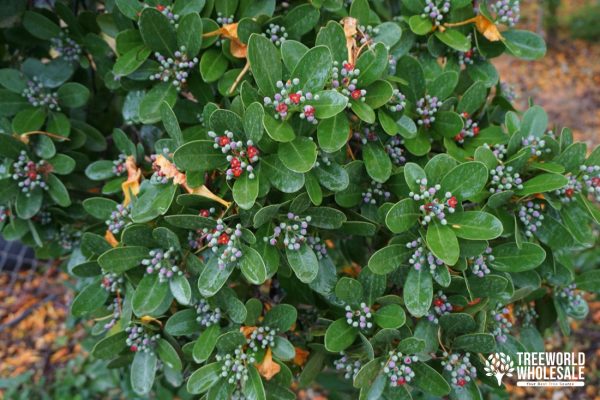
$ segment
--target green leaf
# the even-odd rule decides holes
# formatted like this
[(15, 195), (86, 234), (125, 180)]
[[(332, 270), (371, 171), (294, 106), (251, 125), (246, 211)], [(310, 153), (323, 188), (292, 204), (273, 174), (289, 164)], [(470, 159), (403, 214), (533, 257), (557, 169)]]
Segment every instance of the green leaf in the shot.
[(62, 154), (56, 154), (55, 156), (48, 160), (49, 164), (52, 165), (52, 171), (56, 174), (63, 175), (67, 175), (71, 173), (75, 169), (76, 163), (74, 159), (66, 155)]
[(166, 130), (169, 135), (174, 141), (177, 148), (183, 144), (183, 138), (179, 123), (176, 116), (171, 107), (168, 103), (163, 101), (160, 107), (160, 111), (161, 119)]
[(206, 83), (214, 82), (221, 78), (228, 68), (229, 63), (225, 55), (220, 50), (214, 49), (210, 49), (204, 52), (200, 60), (200, 72), (203, 79)]
[(274, 140), (280, 142), (289, 142), (295, 139), (296, 136), (293, 129), (289, 123), (283, 120), (276, 119), (269, 114), (265, 113), (263, 120), (264, 127), (269, 137)]
[(389, 304), (382, 307), (375, 312), (374, 317), (374, 321), (379, 327), (384, 328), (396, 329), (404, 325), (406, 320), (406, 316), (404, 311), (400, 305), (396, 304)]
[(467, 199), (476, 195), (485, 187), (488, 177), (488, 171), (484, 164), (480, 162), (467, 162), (454, 167), (442, 180), (441, 184), (443, 192), (449, 192), (453, 195), (461, 199)]
[(360, 23), (366, 26), (370, 22), (371, 12), (368, 0), (353, 0), (350, 9), (350, 16), (357, 19)]
[(99, 197), (94, 197), (86, 199), (81, 203), (86, 211), (95, 218), (99, 219), (104, 221), (110, 218), (112, 212), (116, 210), (118, 203), (113, 200), (107, 198)]
[(319, 119), (325, 119), (337, 115), (347, 108), (348, 98), (335, 90), (324, 90), (319, 92), (315, 95), (314, 99), (306, 102), (308, 104), (315, 106), (315, 116)]
[(177, 167), (182, 170), (189, 171), (211, 171), (222, 167), (226, 165), (226, 160), (224, 155), (219, 149), (215, 149), (214, 145), (214, 141), (208, 140), (195, 140), (187, 143), (177, 149), (173, 155), (173, 159)]
[(192, 373), (188, 380), (186, 387), (188, 392), (192, 394), (200, 394), (207, 391), (215, 384), (219, 381), (221, 370), (221, 362), (215, 362), (210, 364), (205, 365)]
[(169, 280), (169, 286), (172, 294), (179, 304), (186, 305), (190, 304), (192, 294), (190, 285), (187, 279), (184, 275), (179, 275), (174, 277)]
[(255, 143), (258, 143), (261, 139), (263, 135), (264, 125), (263, 126), (264, 111), (263, 107), (259, 102), (254, 102), (248, 106), (244, 115), (243, 125), (247, 137)]
[(267, 270), (264, 262), (260, 254), (254, 249), (250, 247), (242, 245), (242, 257), (239, 261), (239, 266), (244, 276), (251, 284), (260, 285), (267, 279)]
[(273, 43), (265, 37), (259, 34), (251, 34), (248, 45), (248, 60), (255, 80), (258, 87), (263, 94), (270, 97), (274, 95), (278, 90), (275, 84), (282, 79), (282, 67), (279, 52)]
[(59, 206), (63, 207), (67, 207), (71, 204), (71, 200), (68, 192), (62, 181), (53, 174), (48, 174), (46, 181), (48, 185), (48, 193), (54, 202), (56, 202)]
[[(60, 28), (57, 24), (40, 13), (30, 11), (26, 11), (23, 16), (23, 25), (26, 30), (38, 39), (47, 40), (58, 37), (61, 32)], [(5, 5), (6, 7), (10, 7), (9, 5)]]
[(367, 51), (366, 51), (361, 54), (356, 63), (356, 67), (360, 72), (357, 81), (359, 87), (365, 87), (379, 79), (380, 79), (388, 67), (387, 63), (388, 55), (387, 49), (383, 43), (378, 43)]
[(283, 23), (289, 36), (293, 38), (298, 38), (312, 30), (319, 20), (320, 15), (319, 10), (310, 4), (304, 4), (299, 6), (295, 7), (286, 14), (283, 19)]
[(338, 299), (339, 300), (350, 305), (357, 306), (362, 301), (363, 293), (363, 289), (362, 284), (358, 281), (354, 279), (347, 277), (341, 277), (338, 281), (335, 287), (335, 294)]
[(328, 48), (324, 46), (316, 46), (308, 51), (299, 61), (292, 73), (290, 77), (299, 79), (298, 89), (305, 93), (310, 92), (315, 93), (323, 89), (329, 78), (333, 62), (331, 54)]
[(396, 244), (392, 244), (381, 248), (374, 253), (370, 258), (368, 262), (368, 266), (370, 270), (377, 274), (386, 274), (394, 271), (401, 265), (405, 263), (409, 255), (410, 251), (405, 245)]
[(310, 226), (317, 228), (324, 229), (339, 229), (346, 220), (346, 216), (343, 212), (333, 208), (327, 207), (311, 207), (304, 212), (311, 217)]
[(70, 108), (75, 108), (80, 107), (86, 104), (89, 98), (90, 94), (88, 88), (78, 83), (74, 82), (68, 82), (60, 87), (57, 92), (59, 101), (62, 106)]
[(155, 377), (157, 365), (157, 355), (153, 352), (140, 351), (135, 354), (131, 368), (131, 374), (130, 378), (132, 387), (135, 393), (141, 395), (146, 395), (151, 391)]
[[(445, 100), (447, 98), (451, 96), (458, 83), (458, 74), (453, 71), (449, 71), (441, 74), (434, 80), (431, 82), (430, 87), (428, 91), (431, 96), (434, 96), (441, 100)], [(439, 114), (435, 116), (437, 120)]]
[(416, 202), (411, 199), (403, 199), (390, 208), (385, 218), (386, 226), (394, 233), (401, 233), (408, 230), (413, 226), (414, 226), (421, 214), (418, 209)]
[(327, 189), (338, 192), (346, 189), (349, 185), (349, 177), (347, 172), (344, 168), (337, 164), (333, 163), (329, 165), (321, 165), (313, 170), (320, 184)]
[(26, 220), (31, 218), (37, 214), (40, 210), (42, 206), (43, 200), (43, 192), (41, 188), (37, 188), (32, 191), (26, 193), (19, 190), (17, 194), (16, 202), (15, 203), (16, 213), (18, 217)]
[(453, 348), (466, 350), (475, 353), (489, 353), (494, 351), (496, 347), (496, 340), (492, 334), (484, 333), (474, 333), (460, 336), (455, 339), (453, 343)]
[(279, 144), (278, 155), (282, 163), (290, 170), (298, 173), (302, 173), (310, 171), (315, 163), (317, 156), (317, 147), (313, 140), (307, 137), (300, 136), (292, 141)]
[(346, 40), (344, 30), (340, 24), (334, 21), (329, 21), (326, 25), (319, 30), (316, 41), (316, 45), (323, 45), (329, 48), (334, 61), (338, 62), (340, 65), (348, 58), (346, 46)]
[(176, 371), (182, 371), (182, 362), (176, 350), (166, 339), (160, 338), (157, 343), (156, 350), (158, 356), (163, 363), (168, 367)]
[(162, 83), (153, 87), (142, 99), (139, 106), (139, 116), (143, 123), (154, 123), (160, 120), (161, 118), (160, 108), (163, 102), (167, 102), (170, 106), (174, 105), (177, 99), (177, 90), (172, 84), (166, 83)]
[(179, 47), (185, 47), (185, 53), (189, 59), (193, 59), (197, 55), (201, 48), (202, 44), (203, 25), (200, 16), (196, 13), (189, 13), (180, 19), (176, 34), (177, 38), (177, 43)]
[(487, 90), (485, 85), (481, 81), (477, 81), (465, 91), (458, 104), (457, 108), (457, 112), (461, 114), (465, 112), (470, 115), (474, 113), (485, 103), (487, 96)]
[(376, 115), (374, 111), (370, 106), (365, 103), (367, 102), (357, 101), (353, 99), (350, 102), (351, 111), (361, 120), (369, 124), (373, 124), (376, 119)]
[(546, 52), (546, 45), (543, 39), (538, 35), (529, 31), (511, 29), (503, 33), (504, 43), (510, 53), (517, 57), (527, 60), (535, 60), (544, 56)]
[(209, 358), (213, 351), (216, 345), (218, 338), (220, 334), (220, 328), (217, 323), (212, 325), (205, 329), (205, 331), (201, 333), (199, 337), (194, 344), (193, 349), (193, 358), (197, 363), (201, 363), (205, 361)]
[(450, 385), (446, 381), (441, 374), (440, 374), (434, 369), (428, 365), (422, 362), (417, 362), (412, 365), (412, 369), (415, 371), (414, 385), (425, 392), (440, 398), (449, 394), (451, 389)]
[(173, 336), (182, 336), (194, 334), (200, 329), (200, 325), (197, 319), (197, 313), (195, 309), (188, 308), (177, 312), (170, 316), (165, 325), (165, 332)]
[(536, 176), (528, 180), (523, 183), (523, 188), (515, 191), (516, 194), (523, 197), (539, 193), (550, 192), (561, 188), (568, 184), (568, 178), (562, 175), (551, 173), (545, 173)]
[(354, 342), (358, 334), (358, 330), (347, 324), (345, 318), (340, 318), (332, 323), (327, 329), (325, 335), (325, 346), (328, 351), (337, 353), (346, 349)]
[(425, 18), (420, 15), (414, 15), (409, 18), (409, 25), (412, 32), (418, 35), (425, 35), (431, 32), (433, 28), (433, 24), (429, 18)]
[(206, 297), (210, 297), (216, 294), (223, 286), (233, 271), (235, 264), (229, 263), (224, 268), (220, 268), (217, 263), (217, 256), (212, 256), (202, 271), (198, 280), (198, 287), (200, 294)]
[(164, 57), (172, 56), (177, 47), (177, 39), (175, 31), (172, 25), (164, 14), (152, 7), (147, 7), (142, 12), (139, 21), (139, 30), (146, 47), (153, 51), (161, 53)]
[(438, 29), (435, 33), (435, 37), (448, 46), (452, 48), (461, 52), (468, 52), (471, 48), (471, 43), (470, 39), (458, 30), (454, 29), (448, 29), (442, 32)]
[(288, 70), (293, 70), (299, 61), (302, 57), (309, 49), (307, 46), (300, 42), (293, 40), (285, 40), (281, 45), (281, 53), (284, 64)]
[(40, 108), (31, 108), (20, 111), (13, 119), (12, 124), (12, 129), (14, 133), (21, 134), (33, 131), (39, 130), (43, 125), (46, 118), (46, 114), (44, 108), (38, 107)]
[(301, 189), (304, 185), (304, 175), (292, 171), (285, 167), (276, 154), (261, 158), (261, 177), (267, 177), (273, 187), (285, 193), (293, 193)]
[(388, 81), (380, 79), (374, 82), (367, 87), (367, 92), (365, 96), (365, 101), (371, 108), (376, 109), (381, 107), (388, 103), (391, 98), (393, 94), (393, 87)]
[(143, 275), (144, 276), (138, 285), (135, 291), (132, 299), (133, 311), (139, 317), (153, 314), (163, 303), (168, 296), (170, 296), (169, 284), (166, 282), (160, 282), (157, 273)]
[(410, 314), (418, 318), (427, 315), (433, 298), (433, 285), (431, 273), (426, 268), (422, 268), (419, 270), (410, 267), (404, 286), (403, 296), (405, 305)]
[(296, 323), (297, 317), (297, 313), (296, 309), (292, 306), (287, 304), (278, 304), (269, 310), (265, 315), (263, 322), (266, 326), (277, 329), (280, 333), (287, 332)]
[(108, 298), (108, 293), (102, 286), (99, 279), (95, 279), (91, 284), (87, 286), (76, 296), (71, 305), (71, 314), (76, 317), (80, 317), (86, 314), (88, 314), (103, 306)]
[(491, 263), (494, 269), (505, 272), (522, 272), (534, 269), (540, 265), (546, 258), (546, 253), (543, 248), (535, 244), (526, 242), (522, 244), (520, 249), (515, 243), (507, 243), (493, 248), (493, 253), (494, 259)]
[(367, 172), (372, 179), (378, 182), (383, 183), (389, 179), (392, 171), (392, 163), (386, 151), (380, 142), (370, 142), (362, 147), (362, 151), (363, 159)]
[(108, 272), (121, 273), (140, 265), (142, 260), (149, 257), (149, 251), (146, 247), (136, 246), (128, 246), (126, 247), (117, 247), (110, 250), (103, 254), (98, 258), (98, 262), (103, 269)]
[(166, 213), (170, 207), (174, 199), (178, 187), (175, 185), (168, 184), (164, 185), (154, 185), (146, 186), (143, 193), (138, 199), (131, 212), (131, 217), (135, 223), (143, 223), (152, 220), (158, 216)]
[(436, 222), (428, 226), (426, 238), (428, 247), (436, 257), (448, 265), (454, 265), (458, 260), (460, 252), (458, 241), (454, 232), (449, 226)]
[(320, 148), (326, 152), (332, 153), (344, 147), (348, 139), (350, 129), (348, 120), (345, 113), (340, 113), (331, 118), (325, 119), (320, 121), (317, 128), (317, 136)]
[(444, 137), (453, 138), (460, 133), (463, 128), (463, 119), (457, 114), (453, 112), (447, 111), (440, 111), (436, 113), (436, 115), (432, 127), (435, 132)]
[(306, 243), (302, 243), (298, 250), (291, 250), (286, 247), (285, 251), (288, 263), (300, 281), (306, 283), (312, 282), (316, 277), (319, 270), (319, 266), (317, 258), (313, 250)]
[(102, 339), (95, 344), (92, 350), (92, 354), (95, 358), (107, 360), (117, 357), (120, 352), (125, 348), (128, 335), (126, 331), (121, 331), (110, 335)]
[(452, 228), (457, 237), (470, 240), (490, 240), (499, 237), (503, 231), (503, 226), (500, 220), (491, 214), (485, 212), (475, 211), (466, 211), (447, 215), (448, 226)]
[(242, 391), (245, 397), (248, 399), (264, 400), (266, 399), (266, 395), (262, 380), (255, 366), (249, 366), (248, 369), (249, 377), (248, 381), (246, 381)]
[(259, 178), (255, 175), (252, 179), (249, 177), (249, 173), (246, 172), (235, 181), (232, 192), (234, 201), (243, 209), (246, 210), (251, 209), (255, 202), (259, 192)]

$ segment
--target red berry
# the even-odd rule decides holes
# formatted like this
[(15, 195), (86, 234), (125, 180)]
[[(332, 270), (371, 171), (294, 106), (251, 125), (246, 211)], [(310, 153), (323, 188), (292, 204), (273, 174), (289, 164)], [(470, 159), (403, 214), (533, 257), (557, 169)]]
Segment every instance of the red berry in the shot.
[(222, 136), (220, 137), (219, 138), (219, 142), (218, 144), (222, 147), (223, 147), (230, 143), (230, 139), (226, 136)]
[(233, 173), (236, 178), (240, 176), (241, 176), (241, 175), (243, 171), (242, 169), (238, 167), (233, 170)]
[(456, 208), (458, 201), (455, 196), (452, 196), (448, 201), (448, 206), (450, 206), (452, 208)]
[(478, 135), (480, 131), (480, 128), (477, 126), (473, 128), (473, 131), (474, 135)]
[(433, 207), (433, 203), (431, 202), (424, 204), (424, 206), (426, 211), (431, 211)]
[(465, 386), (467, 382), (466, 381), (464, 378), (459, 378), (457, 382), (459, 386), (463, 387), (464, 386)]
[(229, 241), (230, 240), (229, 235), (225, 234), (227, 233), (223, 233), (219, 236), (218, 240), (218, 244), (223, 245), (227, 244)]
[(298, 104), (300, 102), (301, 96), (301, 95), (297, 93), (293, 93), (289, 95), (290, 100), (295, 104)]
[(463, 118), (468, 118), (469, 116), (470, 115), (466, 112), (464, 112), (461, 114)]
[(287, 112), (288, 108), (288, 107), (285, 103), (281, 103), (277, 105), (276, 110), (276, 111), (280, 113), (284, 113)]
[(593, 177), (592, 180), (592, 185), (595, 187), (600, 186), (600, 177)]
[(315, 108), (311, 106), (308, 106), (304, 108), (304, 113), (306, 117), (310, 117), (314, 115), (315, 111)]
[(235, 169), (236, 168), (238, 168), (241, 164), (240, 160), (237, 158), (233, 158), (230, 162), (231, 167)]
[(351, 97), (356, 100), (360, 99), (362, 92), (361, 94), (361, 90), (357, 89), (353, 91), (352, 90)]
[(573, 188), (570, 188), (566, 189), (565, 193), (567, 197), (571, 198), (574, 194), (574, 190)]
[(199, 215), (203, 217), (209, 217), (210, 213), (208, 210), (204, 209), (202, 209), (201, 211), (200, 209)]
[(454, 138), (455, 141), (459, 142), (463, 140), (464, 140), (464, 135), (462, 133), (458, 133), (460, 134), (457, 134)]
[(465, 55), (467, 58), (471, 58), (473, 55), (473, 50), (468, 50), (465, 54)]
[(437, 297), (434, 301), (434, 305), (439, 307), (443, 305), (444, 303), (442, 299), (438, 298)]
[(161, 12), (164, 11), (165, 7), (164, 5), (160, 5), (160, 4), (156, 6), (156, 9)]
[(354, 65), (350, 63), (347, 62), (343, 64), (343, 68), (348, 71), (352, 71), (354, 69)]
[(138, 348), (136, 347), (138, 346), (133, 345), (131, 347), (130, 345), (130, 350), (134, 352), (136, 352)]
[(249, 146), (247, 150), (247, 154), (250, 159), (251, 159), (258, 155), (259, 153), (258, 149), (257, 148), (253, 146)]
[(407, 382), (406, 381), (404, 377), (399, 377), (397, 381), (397, 382), (399, 385), (403, 385)]
[(36, 171), (29, 171), (28, 174), (27, 174), (30, 179), (36, 179), (38, 174), (37, 173)]

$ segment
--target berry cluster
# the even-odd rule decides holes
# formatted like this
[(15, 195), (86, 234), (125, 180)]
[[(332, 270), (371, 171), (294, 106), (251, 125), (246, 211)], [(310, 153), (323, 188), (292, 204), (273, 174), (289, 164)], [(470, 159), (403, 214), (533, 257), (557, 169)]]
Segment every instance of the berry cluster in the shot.
[(523, 188), (523, 181), (519, 173), (515, 172), (513, 174), (513, 167), (511, 166), (499, 165), (495, 168), (490, 171), (491, 178), (489, 191), (492, 193), (498, 193), (510, 190)]
[(446, 353), (443, 355), (447, 356), (447, 359), (441, 362), (443, 369), (450, 375), (451, 383), (454, 387), (460, 388), (465, 386), (471, 381), (476, 379), (477, 373), (476, 369), (470, 361), (470, 352), (462, 355), (454, 354), (448, 355)]
[(307, 242), (307, 232), (309, 224), (311, 220), (311, 216), (301, 217), (291, 212), (287, 212), (287, 222), (282, 222), (274, 228), (274, 234), (269, 238), (265, 237), (264, 240), (269, 242), (273, 246), (277, 245), (281, 236), (283, 236), (283, 245), (290, 250), (299, 250), (302, 243)]
[(375, 141), (378, 140), (378, 136), (373, 125), (367, 125), (362, 128), (362, 133), (360, 130), (352, 132), (352, 139), (364, 145), (371, 141)]
[(274, 347), (275, 343), (274, 341), (277, 333), (276, 329), (271, 328), (267, 326), (260, 326), (253, 330), (250, 335), (247, 339), (248, 347), (255, 353), (261, 349), (265, 349), (268, 347)]
[(36, 163), (29, 158), (26, 152), (22, 150), (17, 159), (12, 166), (13, 172), (12, 176), (13, 180), (17, 181), (20, 190), (28, 196), (30, 196), (30, 192), (39, 187), (48, 191), (48, 186), (45, 180), (45, 171), (47, 171), (48, 165), (44, 159)]
[(214, 324), (218, 324), (220, 320), (222, 315), (221, 310), (217, 307), (213, 309), (205, 299), (201, 298), (198, 302), (196, 306), (196, 311), (198, 315), (196, 319), (200, 324), (202, 328), (207, 328)]
[(120, 302), (118, 297), (115, 297), (110, 305), (107, 306), (107, 309), (112, 312), (110, 321), (106, 323), (103, 325), (104, 330), (108, 330), (112, 329), (113, 326), (115, 326), (121, 315), (120, 306)]
[(315, 117), (315, 108), (311, 105), (304, 103), (307, 101), (313, 100), (318, 100), (318, 95), (313, 96), (310, 92), (304, 93), (300, 90), (294, 91), (292, 87), (298, 86), (300, 82), (298, 78), (294, 78), (294, 79), (285, 83), (278, 81), (276, 85), (280, 92), (275, 94), (273, 98), (265, 97), (263, 101), (265, 106), (273, 107), (276, 110), (275, 119), (286, 119), (291, 111), (300, 111), (300, 119), (305, 119), (309, 122), (315, 124), (319, 123)]
[(154, 273), (158, 273), (159, 281), (164, 282), (169, 280), (174, 277), (184, 275), (177, 264), (179, 257), (174, 247), (170, 247), (168, 250), (156, 249), (150, 250), (149, 254), (150, 258), (142, 260), (141, 264), (146, 267), (146, 273), (150, 274)]
[(436, 195), (441, 188), (441, 185), (437, 184), (432, 187), (427, 187), (427, 178), (423, 178), (416, 181), (420, 188), (420, 193), (415, 193), (411, 191), (409, 195), (413, 200), (423, 202), (423, 204), (419, 206), (420, 211), (424, 214), (420, 224), (426, 226), (434, 219), (439, 220), (442, 225), (447, 225), (446, 213), (454, 213), (458, 204), (458, 200), (450, 192), (446, 192), (443, 199), (436, 198)]
[(287, 39), (288, 35), (284, 26), (281, 26), (277, 24), (270, 23), (268, 27), (263, 35), (271, 40), (278, 47)]
[(370, 25), (364, 26), (366, 25), (360, 25), (358, 28), (358, 37), (360, 45), (363, 45), (371, 42), (372, 41), (372, 37), (378, 35), (379, 33), (379, 29), (378, 27), (374, 27)]
[(411, 364), (418, 361), (418, 357), (415, 355), (412, 356), (404, 355), (400, 352), (396, 351), (390, 351), (388, 359), (382, 363), (383, 371), (389, 378), (391, 387), (401, 386), (411, 382), (414, 378), (415, 374), (410, 365)]
[(240, 239), (242, 235), (241, 224), (237, 224), (235, 229), (227, 226), (222, 219), (218, 219), (216, 228), (211, 232), (206, 228), (203, 230), (207, 244), (207, 245), (218, 258), (217, 262), (220, 269), (224, 269), (228, 264), (237, 262), (241, 258), (243, 254), (241, 250)]
[(392, 136), (385, 145), (385, 150), (389, 155), (393, 163), (397, 165), (402, 165), (406, 163), (406, 159), (403, 154), (404, 154), (405, 150), (403, 146), (404, 141), (401, 137), (397, 136)]
[(560, 201), (564, 203), (568, 203), (575, 200), (574, 196), (582, 191), (583, 186), (576, 176), (572, 175), (568, 175), (569, 182), (562, 188), (555, 191), (555, 194), (559, 197)]
[(219, 25), (223, 26), (225, 25), (232, 24), (234, 21), (234, 15), (230, 15), (229, 17), (225, 16), (220, 12), (218, 12), (217, 15), (216, 21)]
[(316, 235), (310, 235), (312, 236), (307, 236), (307, 242), (308, 244), (313, 250), (319, 260), (324, 258), (328, 256), (328, 252), (326, 244), (322, 241), (320, 237)]
[[(170, 179), (156, 162), (160, 154), (153, 154), (150, 156), (152, 163), (152, 167), (153, 173), (149, 180), (153, 184), (168, 184)], [(163, 149), (163, 153), (168, 153), (168, 149)]]
[(437, 324), (439, 323), (439, 317), (451, 313), (453, 309), (452, 305), (449, 301), (447, 297), (442, 291), (439, 291), (433, 300), (431, 308), (426, 318), (431, 322)]
[(366, 191), (361, 193), (364, 205), (365, 204), (377, 205), (379, 201), (380, 202), (384, 202), (388, 201), (391, 197), (391, 193), (384, 190), (382, 183), (378, 182), (372, 180), (370, 186), (366, 190)]
[(444, 262), (436, 257), (422, 245), (422, 238), (418, 238), (406, 244), (406, 247), (410, 249), (414, 249), (413, 253), (409, 259), (409, 264), (413, 266), (416, 270), (420, 270), (423, 267), (429, 267), (430, 271), (433, 272), (440, 266), (444, 265)]
[(581, 294), (576, 291), (576, 284), (573, 283), (563, 288), (556, 293), (556, 295), (559, 299), (566, 307), (567, 314), (573, 310), (575, 310), (581, 306), (585, 301)]
[(484, 143), (483, 147), (490, 149), (495, 156), (498, 160), (502, 160), (504, 159), (506, 154), (507, 154), (507, 149), (506, 145), (502, 144), (495, 144), (491, 146), (489, 144), (485, 143)]
[(463, 144), (466, 138), (471, 138), (475, 137), (479, 134), (480, 130), (478, 123), (471, 118), (468, 113), (464, 112), (461, 115), (464, 120), (464, 124), (461, 132), (456, 135), (453, 139), (458, 143)]
[(518, 23), (520, 16), (520, 0), (498, 0), (490, 4), (492, 10), (496, 15), (496, 21), (509, 26), (512, 27)]
[(159, 63), (159, 71), (154, 74), (150, 75), (150, 80), (162, 82), (170, 82), (180, 91), (182, 86), (184, 86), (189, 76), (198, 62), (198, 58), (189, 59), (185, 51), (186, 51), (185, 46), (181, 46), (179, 50), (174, 52), (174, 57), (166, 57), (158, 52), (154, 53), (156, 59)]
[(495, 257), (491, 254), (492, 252), (492, 247), (487, 247), (484, 251), (484, 253), (476, 257), (468, 257), (467, 262), (471, 269), (472, 273), (476, 276), (483, 277), (491, 272), (488, 266), (488, 263), (493, 261)]
[(522, 139), (522, 146), (531, 146), (531, 155), (539, 157), (544, 153), (552, 152), (550, 148), (546, 148), (546, 142), (544, 139), (538, 138), (532, 135), (531, 135), (526, 138)]
[(334, 360), (334, 366), (337, 371), (344, 371), (344, 378), (349, 380), (353, 380), (361, 369), (363, 365), (360, 360), (356, 360), (352, 361), (344, 352), (340, 352), (340, 358)]
[(450, 12), (450, 1), (446, 0), (437, 1), (431, 0), (426, 0), (426, 4), (421, 15), (422, 18), (430, 18), (433, 24), (437, 26), (441, 25), (445, 16)]
[(245, 144), (241, 140), (235, 141), (233, 132), (226, 130), (223, 135), (219, 136), (214, 131), (209, 131), (208, 134), (214, 141), (214, 148), (221, 149), (222, 153), (226, 154), (226, 158), (230, 165), (226, 172), (226, 179), (228, 180), (240, 177), (244, 171), (247, 171), (249, 179), (254, 179), (254, 168), (253, 164), (259, 160), (259, 151), (251, 140), (247, 140)]
[[(475, 60), (479, 55), (478, 50), (476, 46), (475, 46), (465, 52), (458, 52), (458, 59), (459, 65), (464, 66), (471, 65), (473, 64)], [(471, 33), (467, 36), (471, 39)]]
[(61, 248), (67, 251), (71, 251), (74, 247), (78, 246), (81, 238), (82, 232), (79, 230), (75, 230), (71, 227), (63, 226), (57, 234), (57, 238), (56, 239), (58, 243)]
[(406, 106), (406, 98), (404, 94), (397, 89), (393, 89), (393, 94), (391, 98), (387, 103), (388, 109), (391, 112), (399, 112), (403, 110)]
[(51, 223), (52, 221), (52, 214), (48, 211), (40, 210), (38, 213), (31, 218), (33, 222), (34, 221), (37, 222), (42, 225), (47, 225)]
[(438, 98), (434, 96), (427, 95), (424, 97), (419, 99), (416, 104), (416, 110), (419, 117), (417, 123), (422, 126), (429, 127), (435, 122), (435, 116), (438, 110), (442, 106), (442, 102)]
[(246, 354), (242, 346), (239, 346), (234, 350), (233, 355), (229, 353), (224, 355), (216, 354), (216, 360), (222, 363), (220, 376), (231, 385), (241, 386), (249, 379), (248, 366), (256, 364), (256, 357), (252, 354)]
[(521, 206), (519, 210), (518, 216), (520, 220), (523, 224), (525, 228), (525, 235), (528, 237), (532, 237), (533, 235), (542, 224), (544, 217), (542, 214), (544, 208), (543, 204), (535, 203), (532, 201), (528, 201), (526, 204)]
[(103, 287), (107, 292), (114, 293), (118, 290), (120, 285), (124, 284), (124, 280), (122, 276), (115, 273), (108, 272), (103, 274), (101, 282), (101, 287)]
[(113, 160), (113, 166), (112, 170), (114, 175), (116, 176), (120, 176), (126, 173), (127, 172), (126, 163), (127, 157), (126, 155), (121, 153), (116, 160)]
[(539, 317), (539, 316), (534, 307), (529, 304), (525, 303), (519, 307), (515, 309), (515, 319), (520, 322), (521, 326), (535, 326), (536, 321)]
[(580, 169), (583, 173), (582, 178), (587, 190), (588, 194), (594, 197), (596, 201), (600, 202), (600, 166), (596, 165), (591, 166), (581, 166)]
[(61, 109), (58, 103), (58, 93), (45, 88), (43, 84), (39, 81), (37, 77), (34, 77), (33, 80), (29, 80), (27, 83), (27, 87), (22, 91), (22, 97), (26, 98), (29, 103), (34, 106), (48, 107), (51, 110), (56, 111), (60, 111)]
[(111, 216), (105, 222), (110, 232), (115, 235), (119, 234), (123, 228), (131, 222), (130, 215), (130, 207), (123, 206), (122, 204), (118, 204), (116, 210), (111, 212)]
[(152, 335), (145, 332), (143, 327), (134, 325), (130, 325), (124, 330), (128, 333), (128, 337), (126, 339), (126, 343), (129, 348), (132, 352), (149, 352), (153, 353), (156, 343), (161, 336), (157, 334)]
[(166, 16), (169, 21), (174, 27), (176, 30), (178, 27), (178, 22), (180, 18), (179, 14), (174, 14), (172, 11), (170, 6), (160, 5), (160, 4), (156, 6), (156, 9)]
[(358, 328), (363, 331), (368, 331), (373, 327), (372, 318), (371, 308), (363, 302), (360, 305), (358, 309), (354, 310), (348, 305), (345, 308), (345, 316), (347, 324), (353, 327)]
[(324, 152), (320, 149), (318, 149), (317, 152), (317, 160), (315, 161), (314, 168), (318, 167), (322, 165), (330, 166), (332, 163), (332, 157), (329, 153)]
[(366, 91), (365, 89), (361, 89), (357, 87), (358, 79), (357, 79), (360, 74), (360, 70), (358, 69), (352, 64), (346, 61), (344, 61), (340, 70), (338, 62), (334, 62), (332, 73), (332, 79), (331, 86), (349, 99), (352, 99), (358, 101), (365, 101)]
[(69, 37), (67, 35), (65, 32), (60, 32), (59, 36), (51, 39), (51, 45), (54, 50), (60, 57), (69, 62), (74, 62), (78, 61), (80, 56), (82, 52), (81, 46), (75, 41)]
[(491, 333), (496, 339), (500, 343), (505, 343), (508, 335), (513, 325), (508, 318), (510, 314), (510, 310), (506, 307), (499, 306), (497, 310), (492, 310), (492, 320), (491, 318), (492, 328)]

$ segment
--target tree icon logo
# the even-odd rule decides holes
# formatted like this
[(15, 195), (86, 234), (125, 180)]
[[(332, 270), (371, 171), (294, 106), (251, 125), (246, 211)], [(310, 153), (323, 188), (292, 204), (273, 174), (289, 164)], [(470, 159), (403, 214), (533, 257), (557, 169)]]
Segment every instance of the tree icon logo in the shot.
[(511, 356), (501, 352), (497, 353), (490, 354), (485, 363), (486, 364), (484, 368), (486, 372), (486, 376), (495, 376), (497, 380), (499, 386), (501, 386), (503, 377), (505, 376), (512, 377), (512, 373), (514, 370), (514, 363), (510, 357)]

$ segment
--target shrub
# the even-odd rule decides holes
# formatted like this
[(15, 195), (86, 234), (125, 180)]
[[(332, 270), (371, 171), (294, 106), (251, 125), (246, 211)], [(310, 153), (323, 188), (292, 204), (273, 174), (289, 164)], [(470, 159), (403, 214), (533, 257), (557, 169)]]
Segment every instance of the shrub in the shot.
[(574, 255), (594, 245), (600, 177), (600, 150), (588, 154), (567, 129), (549, 132), (547, 114), (537, 105), (520, 114), (511, 105), (490, 59), (506, 52), (531, 61), (544, 55), (546, 46), (536, 34), (516, 29), (519, 1), (473, 7), (471, 2), (332, 0), (306, 2), (179, 0), (173, 2), (119, 0), (74, 11), (59, 1), (54, 9), (18, 10), (6, 22), (0, 100), (3, 132), (0, 149), (5, 168), (1, 188), (4, 237), (36, 245), (38, 257), (62, 258), (66, 269), (79, 280), (80, 290), (72, 305), (72, 315), (96, 321), (92, 333), (99, 338), (91, 354), (129, 372), (127, 381), (140, 396), (154, 389), (219, 398), (296, 398), (290, 387), (308, 387), (314, 384), (362, 398), (405, 398), (423, 392), (435, 397), (478, 398), (497, 383), (485, 374), (483, 362), (489, 353), (543, 349), (543, 333), (557, 325), (568, 335), (570, 318), (583, 319), (588, 309), (580, 291), (598, 291), (598, 271), (589, 263), (576, 266)]

